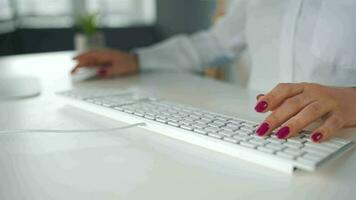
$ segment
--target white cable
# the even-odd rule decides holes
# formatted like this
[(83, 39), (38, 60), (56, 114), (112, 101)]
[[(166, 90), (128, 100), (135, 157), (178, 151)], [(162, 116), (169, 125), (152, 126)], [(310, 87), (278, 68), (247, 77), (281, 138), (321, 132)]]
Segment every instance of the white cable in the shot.
[(79, 130), (55, 130), (37, 129), (31, 129), (7, 130), (0, 130), (0, 134), (12, 134), (27, 133), (31, 132), (44, 133), (70, 133), (95, 132), (109, 132), (119, 130), (127, 129), (140, 126), (144, 126), (147, 124), (143, 123), (135, 123), (137, 124), (126, 125), (128, 126), (116, 127), (112, 128), (96, 129), (85, 129)]

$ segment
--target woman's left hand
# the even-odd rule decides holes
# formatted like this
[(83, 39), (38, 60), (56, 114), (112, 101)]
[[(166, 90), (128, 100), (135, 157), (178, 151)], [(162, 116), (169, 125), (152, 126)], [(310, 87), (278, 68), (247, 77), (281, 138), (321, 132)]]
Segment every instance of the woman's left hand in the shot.
[(309, 83), (280, 83), (266, 95), (260, 96), (256, 105), (255, 110), (262, 113), (270, 111), (272, 112), (257, 129), (256, 133), (261, 136), (269, 134), (278, 127), (282, 127), (275, 133), (279, 139), (283, 139), (295, 136), (307, 126), (318, 119), (322, 119), (323, 123), (313, 131), (310, 137), (313, 142), (320, 142), (328, 139), (332, 137), (342, 128), (356, 126), (356, 88), (330, 87)]

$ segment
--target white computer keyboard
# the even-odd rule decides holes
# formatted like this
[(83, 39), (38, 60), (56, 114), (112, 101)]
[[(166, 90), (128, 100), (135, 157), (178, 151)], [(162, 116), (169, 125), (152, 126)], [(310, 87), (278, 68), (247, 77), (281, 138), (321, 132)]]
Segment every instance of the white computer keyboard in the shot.
[(244, 120), (234, 116), (229, 116), (204, 110), (194, 107), (175, 103), (146, 96), (137, 92), (112, 89), (82, 89), (57, 93), (69, 103), (74, 106), (121, 121), (128, 123), (133, 123), (144, 122), (148, 125), (141, 127), (176, 139), (197, 145), (238, 158), (253, 162), (258, 164), (287, 172), (292, 172), (297, 169), (312, 171), (338, 155), (350, 149), (354, 146), (354, 142), (336, 138), (330, 140), (320, 144), (310, 142), (308, 132), (302, 132), (299, 136), (285, 140), (278, 140), (274, 134), (268, 137), (260, 137), (255, 135), (255, 130), (258, 125), (257, 123)]

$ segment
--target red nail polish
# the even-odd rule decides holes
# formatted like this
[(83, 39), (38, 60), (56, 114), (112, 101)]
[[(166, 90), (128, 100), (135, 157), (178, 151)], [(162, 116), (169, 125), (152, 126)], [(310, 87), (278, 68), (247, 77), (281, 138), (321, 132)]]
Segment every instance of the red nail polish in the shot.
[(276, 136), (279, 138), (277, 139), (282, 139), (286, 138), (290, 131), (289, 127), (285, 126), (286, 127), (283, 127), (277, 131), (279, 132), (276, 133)]
[(101, 76), (106, 76), (107, 74), (107, 69), (103, 68), (101, 68), (98, 70), (98, 74)]
[(317, 142), (321, 140), (323, 136), (322, 134), (318, 132), (319, 133), (313, 133), (311, 136), (311, 138), (313, 142)]
[(255, 110), (258, 112), (263, 112), (268, 106), (267, 102), (263, 101), (260, 102), (256, 105)]
[(263, 136), (269, 129), (269, 124), (265, 122), (263, 123), (262, 123), (256, 131), (256, 134), (259, 136)]

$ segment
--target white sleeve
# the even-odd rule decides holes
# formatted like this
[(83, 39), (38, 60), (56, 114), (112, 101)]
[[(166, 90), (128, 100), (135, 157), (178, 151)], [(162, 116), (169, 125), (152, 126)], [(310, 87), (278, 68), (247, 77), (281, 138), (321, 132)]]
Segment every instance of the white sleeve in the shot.
[(245, 38), (246, 6), (246, 0), (236, 0), (228, 10), (227, 14), (223, 17), (209, 30), (196, 33), (190, 36), (184, 35), (180, 35), (173, 37), (155, 45), (149, 47), (137, 49), (135, 53), (138, 53), (140, 65), (140, 69), (144, 71), (149, 70), (176, 70), (180, 71), (184, 70), (189, 71), (201, 71), (206, 66), (224, 63), (233, 59), (245, 48)]

